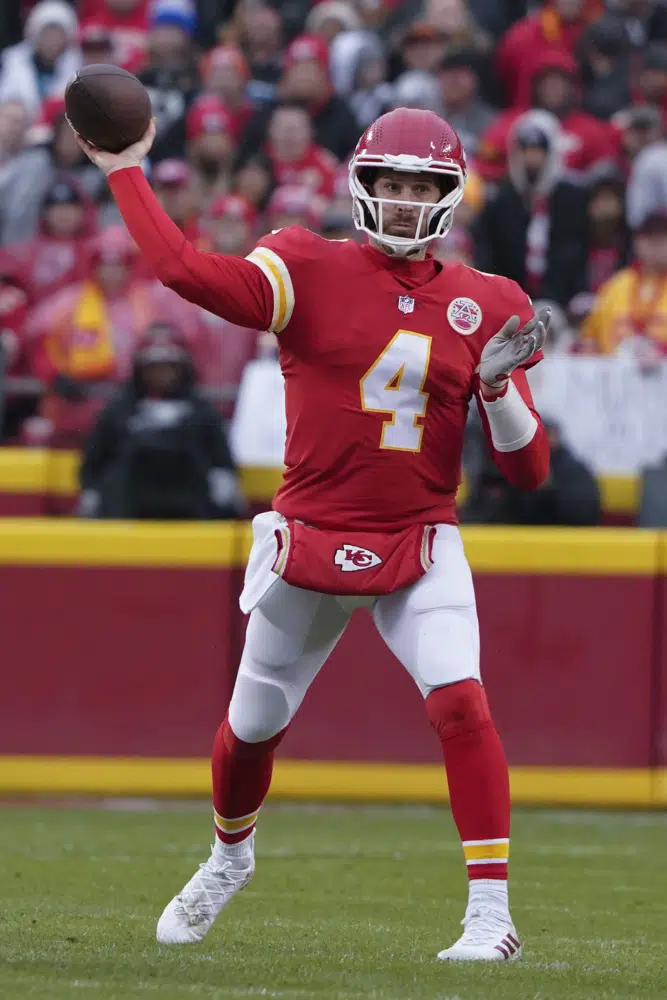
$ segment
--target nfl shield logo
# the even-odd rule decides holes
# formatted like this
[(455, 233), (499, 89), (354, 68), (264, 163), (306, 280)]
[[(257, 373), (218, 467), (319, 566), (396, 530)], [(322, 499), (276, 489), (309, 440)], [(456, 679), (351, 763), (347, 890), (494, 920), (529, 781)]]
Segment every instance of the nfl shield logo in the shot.
[(398, 300), (398, 307), (401, 312), (405, 314), (409, 314), (413, 312), (415, 303), (414, 299), (408, 296), (400, 296)]

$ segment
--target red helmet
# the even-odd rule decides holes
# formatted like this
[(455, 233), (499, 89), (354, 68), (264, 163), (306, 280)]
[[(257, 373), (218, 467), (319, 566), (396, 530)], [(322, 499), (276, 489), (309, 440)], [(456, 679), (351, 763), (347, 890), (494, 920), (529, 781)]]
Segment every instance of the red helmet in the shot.
[[(418, 109), (398, 108), (382, 116), (369, 126), (360, 138), (349, 165), (349, 186), (353, 201), (353, 215), (355, 226), (399, 255), (405, 255), (435, 239), (443, 237), (451, 228), (455, 208), (462, 201), (467, 170), (465, 154), (460, 140), (454, 129), (434, 112)], [(370, 194), (375, 172), (380, 168), (406, 172), (427, 172), (440, 181), (441, 197), (439, 201), (427, 203), (402, 201), (397, 203), (420, 208), (414, 238), (393, 236), (383, 233), (383, 206), (389, 199), (378, 198)], [(420, 236), (425, 213), (427, 224), (426, 235)]]

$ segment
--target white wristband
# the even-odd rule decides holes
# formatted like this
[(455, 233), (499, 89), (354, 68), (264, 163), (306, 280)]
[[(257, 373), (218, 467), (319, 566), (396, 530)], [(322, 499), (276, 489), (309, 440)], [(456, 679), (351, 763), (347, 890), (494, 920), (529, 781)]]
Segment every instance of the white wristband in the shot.
[(495, 400), (487, 401), (482, 397), (482, 402), (489, 421), (492, 440), (495, 449), (500, 452), (509, 452), (516, 451), (526, 446), (532, 439), (537, 431), (538, 423), (510, 378), (506, 394)]

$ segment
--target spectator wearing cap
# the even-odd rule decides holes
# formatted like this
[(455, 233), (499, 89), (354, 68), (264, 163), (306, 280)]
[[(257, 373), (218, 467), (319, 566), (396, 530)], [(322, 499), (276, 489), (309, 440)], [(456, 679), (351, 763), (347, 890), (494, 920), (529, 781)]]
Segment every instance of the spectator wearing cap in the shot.
[[(101, 200), (106, 188), (104, 178), (83, 153), (77, 143), (73, 132), (66, 120), (63, 99), (54, 99), (44, 111), (40, 124), (32, 128), (33, 144), (27, 146), (16, 158), (14, 171), (4, 191), (0, 190), (0, 212), (2, 241), (10, 244), (24, 242), (35, 237), (39, 229), (42, 200), (58, 179), (70, 180), (95, 201)], [(116, 217), (115, 207), (111, 207), (110, 216)]]
[(634, 233), (635, 263), (617, 273), (601, 288), (591, 311), (582, 326), (582, 339), (587, 348), (602, 354), (619, 354), (633, 356), (642, 366), (648, 368), (667, 355), (667, 212), (657, 212), (646, 217)]
[(631, 46), (622, 20), (617, 14), (607, 13), (589, 27), (584, 34), (579, 45), (579, 57), (582, 64), (582, 78), (584, 87), (583, 110), (603, 120), (608, 120), (619, 111), (631, 104), (630, 71), (630, 58)]
[(266, 212), (267, 221), (271, 229), (287, 228), (291, 226), (299, 226), (317, 233), (320, 227), (325, 206), (324, 202), (306, 188), (286, 186), (276, 188), (269, 201)]
[(238, 47), (231, 45), (219, 45), (207, 52), (200, 62), (200, 73), (203, 93), (217, 98), (224, 106), (231, 119), (233, 135), (238, 141), (255, 109), (247, 97), (247, 87), (249, 79), (249, 66), (243, 53)]
[(445, 52), (445, 38), (443, 34), (435, 25), (421, 22), (416, 22), (408, 26), (403, 37), (400, 48), (400, 66), (398, 67), (401, 72), (414, 71), (433, 73), (437, 71)]
[(151, 159), (154, 163), (163, 159), (182, 158), (185, 154), (186, 137), (185, 130), (185, 119), (188, 108), (199, 93), (200, 85), (194, 38), (197, 22), (193, 0), (156, 0), (149, 8), (149, 30), (147, 38), (148, 61), (139, 76), (149, 92), (157, 128), (157, 135), (151, 151)]
[(482, 270), (499, 274), (516, 281), (532, 296), (546, 298), (565, 306), (580, 288), (580, 276), (585, 266), (585, 218), (586, 196), (584, 189), (564, 179), (560, 143), (560, 127), (556, 118), (547, 112), (531, 111), (519, 117), (510, 134), (507, 173), (498, 186), (495, 196), (489, 198), (478, 220), (476, 230), (477, 266)]
[(240, 158), (243, 163), (247, 156), (261, 148), (266, 140), (268, 125), (276, 103), (283, 100), (291, 100), (303, 103), (311, 116), (316, 144), (329, 150), (339, 160), (345, 159), (355, 146), (360, 134), (360, 129), (348, 105), (332, 91), (328, 68), (328, 53), (325, 42), (320, 37), (303, 35), (297, 37), (290, 45), (285, 56), (284, 70), (278, 86), (277, 98), (259, 110), (250, 122), (242, 144)]
[(5, 50), (2, 54), (2, 64), (0, 68), (0, 102), (11, 99), (21, 101), (33, 115), (37, 113), (41, 102), (48, 97), (63, 94), (69, 80), (81, 65), (81, 54), (77, 44), (78, 25), (76, 16), (71, 6), (62, 0), (43, 0), (33, 8), (27, 19), (25, 27), (25, 40)]
[(94, 48), (106, 44), (106, 36), (111, 40), (112, 59), (98, 59), (97, 62), (112, 62), (132, 72), (137, 72), (141, 67), (145, 58), (149, 21), (148, 11), (149, 5), (148, 0), (86, 0), (81, 4), (81, 18), (82, 25), (81, 44), (85, 56), (86, 46), (90, 46), (91, 62)]
[(626, 180), (630, 175), (633, 164), (642, 150), (662, 140), (664, 133), (662, 114), (656, 108), (649, 106), (639, 106), (625, 109), (613, 117), (612, 124), (616, 132), (617, 140), (617, 164)]
[(151, 174), (151, 181), (154, 192), (164, 211), (183, 233), (186, 239), (193, 243), (198, 249), (209, 250), (209, 243), (200, 226), (196, 188), (192, 172), (187, 162), (183, 160), (171, 159), (162, 161), (156, 165)]
[(84, 276), (87, 270), (87, 244), (97, 227), (97, 215), (94, 204), (75, 180), (65, 176), (57, 176), (45, 192), (40, 208), (39, 230), (35, 238), (26, 243), (13, 246), (12, 252), (22, 268), (31, 303), (35, 303), (52, 294), (63, 286)]
[(332, 82), (336, 93), (348, 103), (354, 114), (360, 129), (364, 129), (393, 106), (393, 88), (387, 81), (388, 66), (384, 46), (377, 35), (368, 31), (346, 31), (337, 35), (330, 47), (330, 65)]
[(250, 79), (248, 87), (248, 95), (252, 101), (259, 103), (269, 100), (273, 97), (281, 72), (283, 41), (283, 27), (281, 15), (273, 7), (263, 3), (238, 3), (234, 17), (235, 31), (235, 40), (245, 53), (250, 69)]
[(475, 52), (467, 49), (449, 50), (440, 64), (438, 78), (443, 106), (444, 117), (456, 130), (468, 155), (474, 158), (481, 136), (486, 133), (496, 117), (496, 112), (479, 97), (479, 80), (476, 70)]
[(556, 52), (573, 57), (577, 45), (589, 26), (598, 19), (603, 10), (603, 4), (598, 0), (548, 0), (543, 5), (510, 27), (501, 38), (494, 55), (494, 68), (504, 92), (505, 102), (508, 107), (526, 108), (530, 103), (530, 94), (534, 75), (547, 57)]
[(304, 30), (307, 34), (320, 35), (330, 47), (335, 38), (343, 34), (361, 31), (362, 27), (362, 21), (354, 5), (343, 0), (324, 0), (313, 6), (305, 22)]
[(133, 360), (133, 371), (101, 414), (84, 446), (80, 476), (82, 491), (79, 507), (80, 516), (128, 519), (196, 519), (233, 518), (244, 512), (244, 504), (220, 413), (199, 393), (196, 366), (183, 334), (173, 322), (162, 321), (152, 324), (141, 339)]
[(663, 116), (663, 124), (667, 124), (667, 45), (655, 44), (646, 48), (639, 57), (639, 62), (636, 75), (636, 86), (633, 92), (633, 105), (654, 106)]
[[(612, 125), (582, 111), (580, 107), (580, 95), (577, 63), (564, 51), (547, 51), (540, 66), (536, 68), (531, 79), (531, 99), (533, 108), (544, 110), (557, 117), (560, 123), (565, 166), (571, 171), (584, 176), (604, 163), (612, 163), (617, 153), (617, 136)], [(482, 138), (478, 152), (478, 166), (485, 180), (495, 180), (504, 168), (508, 134), (521, 113), (515, 109), (510, 109), (499, 116)]]
[(202, 95), (191, 106), (186, 119), (187, 155), (192, 174), (197, 208), (201, 211), (214, 200), (228, 192), (231, 185), (231, 170), (236, 148), (232, 120), (223, 103), (214, 95)]
[(253, 205), (240, 194), (228, 194), (215, 200), (206, 211), (202, 221), (203, 226), (211, 239), (212, 249), (215, 253), (246, 256), (254, 246), (257, 220), (257, 212)]
[(304, 187), (328, 200), (333, 197), (337, 161), (327, 150), (315, 145), (311, 120), (307, 112), (302, 106), (292, 103), (283, 103), (274, 108), (269, 124), (268, 139), (265, 149), (271, 163), (273, 175), (278, 186)]
[[(667, 211), (667, 144), (661, 122), (659, 128), (657, 117), (652, 141), (646, 142), (633, 159), (627, 185), (627, 216), (630, 227), (636, 229), (642, 225), (648, 216)], [(640, 141), (648, 138), (645, 131)], [(658, 109), (652, 109), (656, 116)]]
[(437, 79), (434, 74), (419, 70), (407, 70), (399, 75), (393, 83), (392, 104), (393, 108), (406, 107), (432, 111), (442, 117), (444, 113), (441, 91)]

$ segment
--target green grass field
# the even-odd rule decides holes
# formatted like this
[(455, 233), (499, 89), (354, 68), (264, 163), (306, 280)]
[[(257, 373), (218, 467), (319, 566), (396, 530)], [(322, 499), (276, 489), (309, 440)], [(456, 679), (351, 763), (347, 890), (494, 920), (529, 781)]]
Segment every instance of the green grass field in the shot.
[(414, 808), (267, 807), (261, 818), (256, 879), (223, 914), (203, 945), (176, 949), (158, 948), (153, 928), (163, 906), (208, 854), (210, 827), (206, 808), (107, 809), (9, 806), (0, 810), (0, 996), (3, 1000), (85, 998), (104, 1000), (202, 998), (337, 998), (341, 1000), (600, 1000), (607, 998), (667, 998), (667, 879), (664, 855), (667, 815), (517, 811), (513, 834), (513, 912), (526, 949), (523, 962), (490, 966), (446, 965), (435, 961), (436, 952), (457, 938), (466, 891), (461, 853), (449, 815), (438, 810)]

